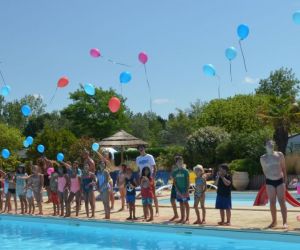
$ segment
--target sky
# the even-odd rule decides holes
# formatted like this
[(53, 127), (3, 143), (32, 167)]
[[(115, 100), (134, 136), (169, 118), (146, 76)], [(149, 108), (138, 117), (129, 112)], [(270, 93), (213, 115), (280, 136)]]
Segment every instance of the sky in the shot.
[[(165, 118), (169, 113), (176, 112), (176, 108), (185, 109), (198, 99), (203, 102), (218, 98), (218, 78), (203, 75), (202, 66), (209, 63), (214, 65), (220, 78), (221, 98), (225, 98), (239, 94), (253, 93), (257, 87), (259, 79), (267, 78), (271, 71), (284, 67), (292, 68), (300, 79), (300, 26), (293, 23), (292, 16), (295, 11), (300, 10), (300, 0), (139, 0), (25, 0), (0, 0), (0, 68), (7, 83), (11, 88), (11, 93), (5, 100), (11, 101), (29, 94), (41, 95), (47, 105), (47, 111), (60, 110), (70, 104), (69, 93), (77, 89), (80, 83), (91, 83), (104, 89), (114, 88), (117, 92), (121, 92), (119, 74), (124, 71), (129, 71), (132, 75), (132, 79), (127, 85), (123, 85), (122, 92), (127, 99), (126, 104), (133, 112), (149, 112), (149, 94), (142, 64), (138, 60), (138, 54), (144, 50), (148, 55), (147, 69), (153, 103), (153, 111)], [(248, 70), (245, 72), (236, 34), (237, 25), (246, 23), (250, 29), (249, 37), (242, 42)], [(233, 82), (230, 81), (229, 63), (225, 56), (225, 49), (231, 46), (237, 47), (238, 53), (237, 58), (232, 61)], [(66, 88), (58, 90), (54, 101), (49, 104), (58, 80), (62, 76), (68, 76), (70, 83)], [(90, 48), (98, 48), (104, 58), (92, 58), (89, 54)], [(129, 64), (131, 68), (110, 63), (105, 58)]]

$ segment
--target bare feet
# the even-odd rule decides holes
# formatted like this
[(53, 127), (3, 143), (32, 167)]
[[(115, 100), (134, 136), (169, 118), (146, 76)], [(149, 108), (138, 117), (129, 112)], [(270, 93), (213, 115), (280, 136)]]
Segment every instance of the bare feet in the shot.
[(150, 218), (147, 220), (145, 221), (149, 222), (153, 221), (153, 217), (151, 218)]
[(130, 217), (126, 218), (126, 220), (132, 220), (132, 219), (131, 215)]
[(286, 223), (284, 224), (283, 225), (283, 229), (286, 229), (287, 231), (288, 227), (288, 224)]
[(217, 223), (219, 224), (217, 225), (222, 225), (226, 224), (222, 221)]
[(201, 224), (206, 224), (206, 221), (204, 220), (202, 220)]
[(179, 218), (178, 215), (176, 215), (169, 220), (170, 221), (174, 221), (174, 220)]
[(133, 217), (133, 220), (139, 220), (135, 217)]
[(226, 222), (225, 224), (224, 222), (224, 226), (231, 226), (231, 223), (230, 222)]
[(277, 226), (277, 222), (273, 222), (266, 228), (272, 229), (270, 228), (275, 228)]
[(196, 220), (193, 224), (195, 225), (196, 224), (201, 224), (201, 221), (200, 220)]
[(181, 220), (176, 221), (176, 223), (180, 224), (184, 223), (184, 219), (179, 219)]

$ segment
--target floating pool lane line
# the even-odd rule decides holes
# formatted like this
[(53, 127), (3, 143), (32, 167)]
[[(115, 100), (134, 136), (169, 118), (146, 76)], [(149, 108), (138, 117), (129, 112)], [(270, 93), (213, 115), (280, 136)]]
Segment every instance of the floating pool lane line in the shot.
[[(254, 202), (253, 206), (265, 206), (268, 202), (268, 198), (266, 190), (266, 185), (263, 185), (260, 189), (258, 193)], [(291, 206), (296, 207), (300, 207), (300, 202), (298, 202), (286, 189), (286, 200)]]

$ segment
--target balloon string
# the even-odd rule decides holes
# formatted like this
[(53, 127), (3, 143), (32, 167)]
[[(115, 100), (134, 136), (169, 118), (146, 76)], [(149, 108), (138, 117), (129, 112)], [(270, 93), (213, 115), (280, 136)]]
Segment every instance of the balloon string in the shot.
[(220, 76), (216, 74), (216, 76), (218, 80), (218, 98), (220, 99), (221, 94), (220, 93), (220, 86), (221, 88), (220, 84), (221, 86)]
[(230, 73), (231, 83), (233, 79), (232, 78), (232, 67), (231, 60), (229, 61), (230, 65)]
[(118, 65), (129, 67), (131, 67), (131, 65), (126, 64), (117, 62), (109, 58), (106, 58), (102, 56), (101, 57), (111, 63)]
[(148, 77), (147, 69), (145, 64), (144, 63), (144, 68), (146, 80), (148, 87), (149, 94), (150, 98), (150, 110), (152, 113), (152, 103), (151, 88), (150, 83)]
[(49, 103), (50, 105), (52, 103), (57, 92), (58, 88), (57, 86), (56, 89)]
[(0, 74), (3, 81), (4, 85), (7, 85), (1, 70), (0, 69)]
[(241, 40), (239, 40), (239, 44), (242, 56), (245, 69), (246, 73), (247, 71), (246, 63), (243, 50), (241, 42)]

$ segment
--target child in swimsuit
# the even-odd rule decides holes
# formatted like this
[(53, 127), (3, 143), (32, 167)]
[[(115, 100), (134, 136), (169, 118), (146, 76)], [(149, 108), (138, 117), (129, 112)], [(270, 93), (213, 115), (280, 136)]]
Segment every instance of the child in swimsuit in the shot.
[(79, 214), (80, 205), (81, 195), (81, 176), (77, 173), (79, 172), (78, 170), (79, 164), (76, 160), (73, 164), (72, 168), (70, 170), (70, 180), (69, 185), (70, 192), (67, 203), (67, 208), (66, 217), (72, 216), (71, 215), (71, 204), (73, 201), (73, 200), (75, 196), (76, 204), (76, 216), (80, 215)]
[(50, 198), (53, 204), (53, 216), (59, 215), (59, 206), (58, 189), (58, 178), (57, 169), (55, 166), (54, 170), (55, 171), (51, 173), (49, 185), (50, 185)]
[(7, 189), (5, 205), (4, 211), (5, 213), (7, 209), (8, 214), (11, 210), (11, 196), (13, 196), (14, 200), (15, 209), (15, 213), (17, 213), (17, 207), (16, 190), (16, 185), (15, 174), (11, 172), (7, 173), (3, 172), (5, 171), (0, 170), (1, 174), (5, 176), (5, 185)]
[(2, 212), (3, 206), (3, 199), (4, 185), (4, 179), (2, 179), (2, 175), (0, 172), (0, 212)]
[[(229, 173), (229, 169), (228, 165), (224, 164), (223, 164), (219, 166), (218, 176), (217, 174), (216, 184), (218, 188), (217, 191), (216, 206), (215, 208), (220, 210), (220, 213), (221, 221), (217, 223), (220, 225), (230, 226), (231, 220), (231, 210), (232, 206), (231, 197), (231, 189), (232, 181), (231, 177)], [(226, 213), (227, 220), (225, 223), (225, 211)]]
[(17, 169), (16, 176), (16, 194), (19, 198), (21, 205), (21, 214), (27, 213), (27, 203), (25, 190), (26, 184), (26, 180), (18, 177), (26, 177), (28, 176), (26, 172), (25, 174), (25, 165), (19, 165)]
[(65, 214), (65, 209), (67, 206), (68, 194), (69, 180), (69, 176), (68, 178), (66, 167), (62, 166), (59, 166), (58, 169), (58, 192), (59, 202), (60, 216), (64, 216)]
[(135, 179), (131, 168), (127, 168), (126, 171), (126, 176), (125, 180), (126, 186), (126, 201), (129, 206), (129, 212), (130, 216), (126, 219), (129, 220), (137, 220), (136, 216), (135, 215), (135, 210), (136, 190), (137, 184)]
[(85, 164), (82, 173), (81, 181), (84, 198), (85, 204), (85, 208), (87, 217), (89, 217), (89, 204), (90, 204), (92, 212), (92, 216), (90, 217), (94, 217), (95, 215), (95, 204), (94, 187), (96, 184), (96, 178), (94, 174), (95, 173), (90, 172), (89, 169), (89, 165), (87, 164)]
[[(173, 182), (171, 190), (170, 199), (170, 203), (171, 203), (174, 215), (169, 221), (173, 221), (179, 218), (177, 210), (176, 197), (177, 197), (176, 192), (175, 184), (174, 183), (174, 179)], [(175, 164), (172, 168), (171, 179), (173, 176), (173, 172), (175, 172), (178, 168), (176, 164), (176, 157), (175, 159)]]
[[(142, 171), (142, 175), (140, 183), (141, 183), (141, 192), (143, 209), (144, 213), (144, 219), (149, 222), (153, 220), (153, 209), (152, 205), (154, 197), (154, 182), (151, 176), (151, 171), (149, 167), (144, 167)], [(147, 219), (147, 217), (150, 212), (150, 216), (148, 220)]]
[(105, 218), (103, 219), (110, 219), (110, 209), (109, 202), (110, 198), (109, 197), (110, 189), (110, 185), (109, 180), (110, 178), (108, 170), (106, 169), (106, 165), (101, 162), (97, 165), (97, 173), (96, 171), (97, 183), (98, 190), (100, 193), (101, 199), (103, 203), (105, 214)]
[(33, 195), (32, 187), (32, 183), (31, 179), (28, 179), (27, 184), (25, 188), (26, 196), (28, 204), (28, 214), (34, 214), (35, 210), (34, 200)]
[[(204, 177), (204, 171), (203, 166), (199, 165), (196, 165), (193, 170), (196, 175), (195, 184), (194, 203), (194, 208), (196, 213), (197, 219), (194, 223), (195, 224), (205, 224), (206, 209), (205, 208), (205, 198), (206, 184), (206, 180)], [(199, 211), (198, 207), (199, 203), (200, 203), (202, 211), (202, 220), (201, 220)]]
[(117, 181), (117, 185), (119, 190), (121, 201), (122, 206), (121, 207), (120, 211), (124, 210), (125, 206), (125, 199), (126, 193), (125, 182), (125, 178), (126, 166), (127, 168), (126, 164), (122, 164), (121, 169), (118, 176)]
[(43, 200), (42, 193), (42, 189), (44, 185), (44, 178), (43, 174), (40, 174), (39, 169), (40, 168), (36, 165), (32, 166), (32, 173), (33, 173), (29, 178), (32, 184), (32, 189), (35, 201), (36, 201), (39, 209), (39, 215), (43, 215), (43, 211), (42, 204)]

